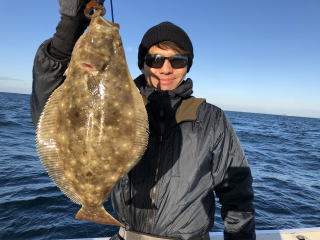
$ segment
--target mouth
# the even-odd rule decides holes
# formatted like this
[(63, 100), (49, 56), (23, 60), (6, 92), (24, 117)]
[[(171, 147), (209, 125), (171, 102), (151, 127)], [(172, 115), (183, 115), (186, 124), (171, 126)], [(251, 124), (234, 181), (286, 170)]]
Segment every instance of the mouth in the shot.
[(172, 78), (170, 79), (160, 79), (158, 80), (162, 83), (169, 83), (175, 80), (176, 79)]

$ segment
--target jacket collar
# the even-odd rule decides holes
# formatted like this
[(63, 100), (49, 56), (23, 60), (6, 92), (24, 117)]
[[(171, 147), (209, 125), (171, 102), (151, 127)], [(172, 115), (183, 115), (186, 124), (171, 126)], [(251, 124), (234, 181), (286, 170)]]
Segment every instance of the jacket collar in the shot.
[(172, 98), (182, 98), (182, 99), (190, 97), (193, 92), (192, 87), (193, 89), (193, 83), (191, 79), (189, 78), (185, 80), (182, 81), (178, 87), (172, 90), (164, 90), (166, 91), (158, 90), (156, 89), (152, 86), (147, 85), (146, 82), (145, 78), (143, 74), (142, 74), (134, 80), (137, 87), (140, 91), (143, 96), (150, 100), (150, 96), (151, 96), (156, 93), (156, 94), (169, 95), (171, 99)]
[(146, 106), (153, 102), (157, 102), (161, 104), (162, 99), (165, 97), (170, 100), (165, 103), (166, 104), (170, 103), (170, 108), (174, 109), (175, 113), (175, 118), (177, 123), (180, 123), (184, 121), (192, 121), (196, 120), (197, 116), (197, 110), (200, 104), (206, 100), (204, 99), (200, 99), (192, 97), (193, 89), (192, 91), (193, 84), (192, 80), (189, 78), (183, 81), (176, 89), (165, 91), (158, 90), (151, 86), (147, 85), (143, 74), (134, 80), (136, 85), (140, 91), (144, 102)]

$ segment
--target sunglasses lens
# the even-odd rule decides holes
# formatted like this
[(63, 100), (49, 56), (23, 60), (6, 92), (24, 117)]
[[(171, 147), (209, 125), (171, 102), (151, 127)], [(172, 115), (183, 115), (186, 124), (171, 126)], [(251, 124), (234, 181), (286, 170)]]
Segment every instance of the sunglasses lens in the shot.
[(145, 59), (146, 64), (150, 67), (155, 68), (160, 68), (162, 67), (165, 60), (165, 58), (163, 56), (159, 55), (147, 55)]
[(170, 60), (171, 66), (174, 68), (183, 68), (187, 66), (188, 62), (188, 57), (186, 56), (173, 56), (175, 57), (171, 57)]
[(183, 68), (187, 66), (188, 62), (188, 57), (186, 56), (181, 55), (177, 55), (169, 57), (165, 57), (161, 55), (155, 54), (150, 54), (145, 56), (145, 62), (147, 66), (154, 68), (161, 68), (163, 65), (165, 61), (165, 59), (167, 59), (169, 60), (172, 67), (176, 69), (177, 68)]

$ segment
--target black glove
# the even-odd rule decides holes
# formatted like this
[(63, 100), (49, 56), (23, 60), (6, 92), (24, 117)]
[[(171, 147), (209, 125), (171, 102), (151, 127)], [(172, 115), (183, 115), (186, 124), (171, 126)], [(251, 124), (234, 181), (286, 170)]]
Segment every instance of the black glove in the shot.
[[(71, 16), (72, 17), (77, 15), (79, 11), (84, 9), (86, 4), (91, 0), (59, 0), (60, 8), (60, 13), (67, 16)], [(96, 0), (96, 2), (102, 5), (104, 5), (103, 4), (105, 0)]]

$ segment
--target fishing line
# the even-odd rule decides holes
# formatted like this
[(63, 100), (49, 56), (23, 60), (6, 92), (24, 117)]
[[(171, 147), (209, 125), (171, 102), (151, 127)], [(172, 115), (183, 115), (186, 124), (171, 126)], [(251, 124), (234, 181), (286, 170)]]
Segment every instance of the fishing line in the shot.
[(111, 9), (112, 21), (114, 24), (114, 19), (113, 8), (113, 4), (112, 0), (110, 0)]

